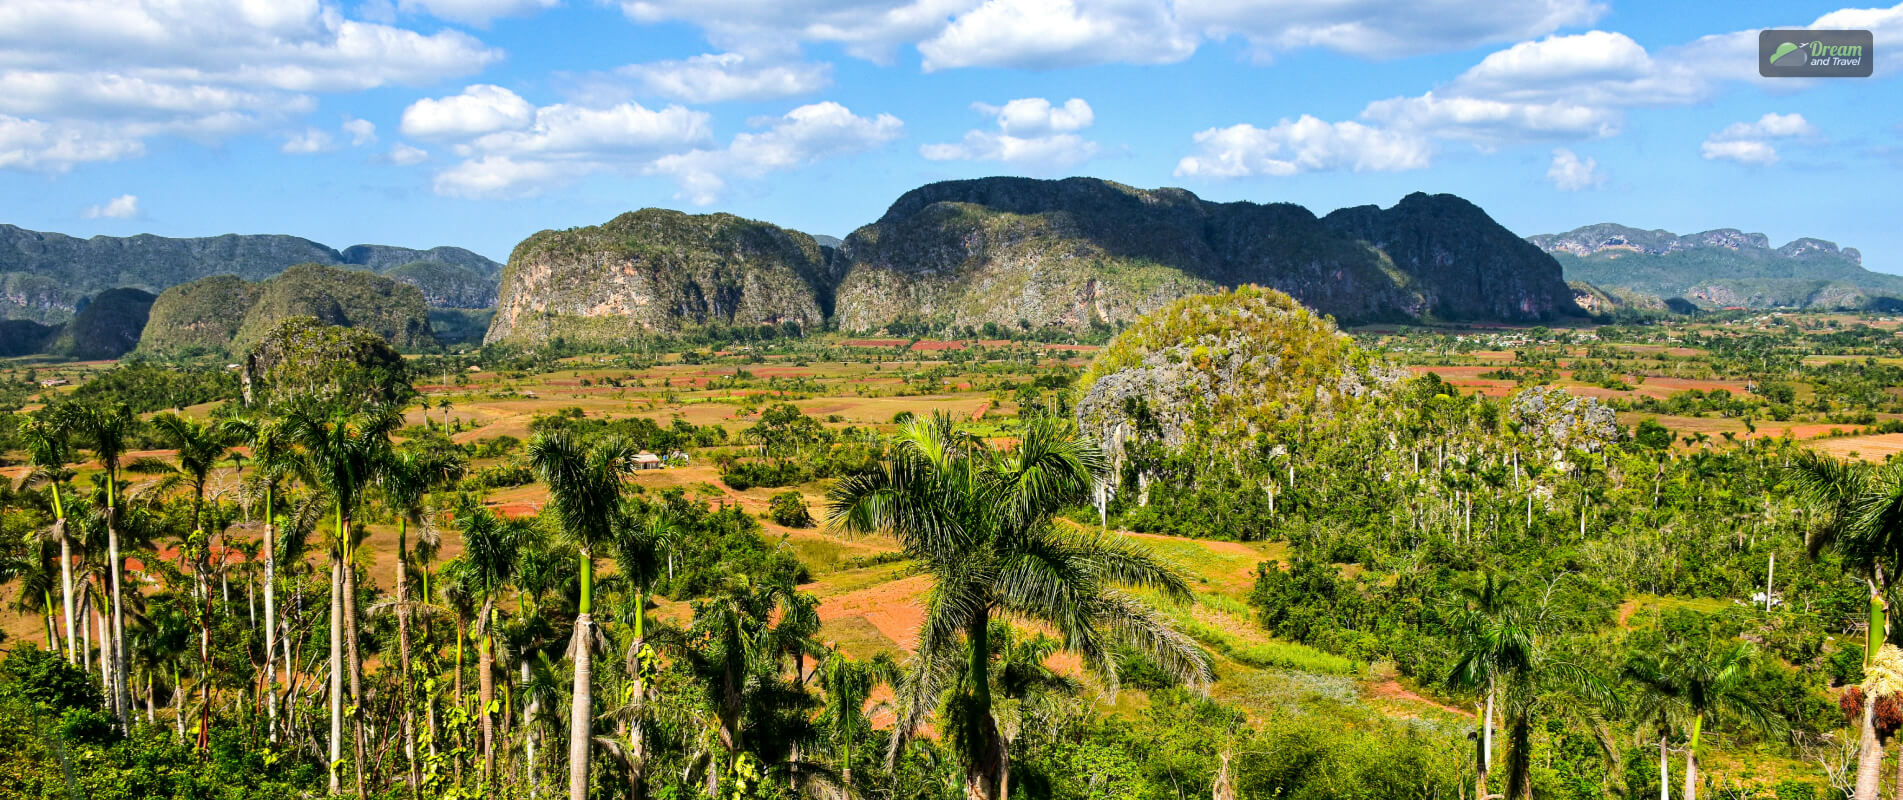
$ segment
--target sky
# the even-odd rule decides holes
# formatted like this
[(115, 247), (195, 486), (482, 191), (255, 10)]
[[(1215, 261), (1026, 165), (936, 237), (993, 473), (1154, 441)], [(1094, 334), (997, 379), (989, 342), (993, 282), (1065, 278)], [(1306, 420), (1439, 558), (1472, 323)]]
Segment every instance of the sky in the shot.
[[(286, 233), (330, 244), (457, 245), (500, 260), (534, 231), (592, 225), (643, 206), (730, 213), (839, 237), (878, 217), (902, 192), (931, 181), (1000, 175), (1101, 177), (1140, 187), (1180, 186), (1212, 201), (1297, 202), (1315, 211), (1394, 202), (1414, 191), (1458, 193), (1522, 236), (1606, 221), (1686, 233), (1727, 226), (1767, 234), (1775, 245), (1806, 235), (1860, 248), (1868, 268), (1903, 274), (1903, 5), (1869, 8), (1790, 0), (1681, 3), (1603, 0), (351, 0), (0, 0), (0, 222), (75, 235)], [(1877, 75), (1863, 79), (1763, 79), (1756, 72), (1758, 30), (1803, 27), (1872, 29)]]

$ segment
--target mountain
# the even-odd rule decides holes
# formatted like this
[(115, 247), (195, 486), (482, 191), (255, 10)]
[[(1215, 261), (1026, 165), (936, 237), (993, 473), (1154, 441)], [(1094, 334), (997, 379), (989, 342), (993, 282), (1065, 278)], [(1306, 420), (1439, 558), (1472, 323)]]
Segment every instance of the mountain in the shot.
[(778, 325), (789, 322), (812, 328), (825, 322), (837, 273), (835, 257), (806, 234), (727, 214), (691, 215), (656, 208), (622, 214), (603, 225), (537, 233), (517, 246), (503, 272), (497, 308), (485, 341), (545, 341), (556, 337), (601, 342), (707, 325)]
[(1305, 305), (1349, 322), (1419, 318), (1529, 321), (1579, 313), (1553, 259), (1523, 243), (1470, 203), (1449, 195), (1412, 194), (1387, 211), (1372, 206), (1344, 209), (1319, 219), (1297, 204), (1209, 203), (1182, 189), (1143, 190), (1095, 179), (1042, 180), (995, 178), (931, 184), (903, 195), (879, 221), (853, 232), (841, 248), (851, 267), (837, 294), (837, 325), (846, 330), (869, 330), (913, 314), (927, 323), (1058, 325), (1076, 330), (1095, 323), (1128, 322), (1183, 296), (1253, 283), (1283, 291)]
[(76, 315), (62, 326), (43, 347), (44, 353), (77, 360), (97, 360), (117, 358), (132, 350), (138, 343), (156, 298), (153, 294), (137, 288), (117, 288), (104, 291), (84, 302)]
[(1859, 251), (1819, 239), (1801, 238), (1774, 249), (1765, 235), (1726, 228), (1682, 236), (1663, 230), (1645, 230), (1607, 223), (1582, 227), (1565, 233), (1531, 236), (1527, 241), (1549, 253), (1562, 265), (1569, 280), (1583, 281), (1597, 287), (1688, 302), (1703, 308), (1730, 307), (1764, 308), (1779, 307), (1862, 308), (1903, 296), (1903, 277), (1865, 270)]
[(1095, 179), (992, 178), (929, 184), (901, 195), (881, 218), (831, 247), (827, 239), (723, 214), (693, 216), (654, 208), (625, 214), (602, 226), (539, 233), (519, 245), (506, 268), (488, 341), (609, 340), (711, 324), (831, 323), (843, 331), (871, 331), (902, 322), (906, 327), (1059, 326), (1074, 330), (1131, 321), (1178, 298), (1245, 284), (1266, 285), (1347, 322), (1404, 319), (1535, 321), (1580, 313), (1554, 259), (1507, 231), (1472, 204), (1451, 195), (1411, 194), (1389, 210), (1368, 206), (1340, 210), (1321, 219), (1296, 204), (1209, 203), (1182, 189), (1143, 190)]
[(401, 349), (433, 345), (428, 308), (421, 290), (392, 278), (363, 271), (311, 263), (294, 266), (260, 283), (229, 275), (212, 276), (169, 288), (154, 303), (138, 345), (143, 352), (178, 355), (206, 352), (242, 353), (278, 324), (293, 317), (313, 317), (325, 324), (354, 327), (379, 335)]
[(111, 288), (132, 287), (155, 293), (175, 285), (218, 274), (229, 274), (253, 281), (265, 279), (295, 264), (312, 263), (380, 271), (397, 269), (415, 262), (436, 262), (477, 275), (469, 287), (425, 289), (427, 293), (450, 302), (470, 303), (484, 299), (501, 266), (473, 252), (449, 246), (423, 250), (375, 245), (357, 245), (338, 251), (307, 239), (280, 235), (228, 235), (198, 238), (170, 238), (151, 235), (79, 238), (0, 224), (0, 319), (28, 319), (44, 323), (59, 323), (74, 316), (81, 299)]

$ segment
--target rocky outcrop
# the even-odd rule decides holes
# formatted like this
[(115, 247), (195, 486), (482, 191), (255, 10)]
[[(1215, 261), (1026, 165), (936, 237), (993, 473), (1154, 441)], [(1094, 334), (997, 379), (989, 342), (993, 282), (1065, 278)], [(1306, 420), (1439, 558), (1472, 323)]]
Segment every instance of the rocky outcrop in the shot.
[(156, 297), (150, 293), (130, 287), (102, 292), (82, 303), (78, 314), (64, 325), (45, 347), (47, 354), (78, 360), (97, 360), (118, 358), (136, 347)]
[(396, 347), (412, 349), (434, 344), (423, 294), (416, 287), (364, 271), (313, 264), (297, 265), (267, 280), (254, 283), (235, 276), (214, 276), (167, 289), (154, 304), (140, 341), (140, 350), (156, 354), (185, 355), (208, 352), (242, 353), (280, 323), (294, 317), (312, 317), (324, 324), (353, 327), (381, 337)]
[(1174, 300), (1220, 287), (1257, 284), (1281, 290), (1308, 306), (1346, 321), (1432, 318), (1531, 321), (1578, 313), (1554, 261), (1496, 224), (1476, 207), (1452, 196), (1411, 195), (1392, 209), (1348, 208), (1321, 219), (1292, 204), (1210, 203), (1182, 189), (1143, 190), (1095, 179), (1042, 180), (994, 178), (927, 185), (902, 196), (880, 220), (851, 234), (840, 249), (851, 267), (837, 294), (837, 326), (846, 330), (870, 330), (913, 315), (930, 325), (970, 326), (1023, 324), (1072, 328), (1132, 321)]
[(624, 214), (600, 226), (536, 233), (517, 247), (503, 273), (497, 309), (485, 341), (538, 343), (561, 337), (574, 341), (611, 342), (711, 325), (781, 325), (791, 322), (810, 329), (822, 326), (830, 312), (839, 266), (837, 258), (806, 234), (727, 214), (691, 215), (655, 208)]
[(1570, 280), (1585, 281), (1608, 291), (1619, 290), (1691, 303), (1703, 308), (1870, 308), (1903, 297), (1903, 277), (1865, 270), (1860, 251), (1816, 238), (1800, 238), (1774, 249), (1765, 235), (1726, 228), (1681, 236), (1664, 230), (1643, 230), (1609, 223), (1587, 226), (1563, 233), (1532, 236), (1527, 241), (1554, 255)]
[(501, 266), (472, 252), (451, 246), (424, 250), (374, 245), (356, 245), (341, 252), (304, 238), (278, 235), (230, 235), (196, 238), (172, 238), (149, 235), (81, 238), (0, 225), (0, 319), (16, 318), (56, 324), (74, 315), (81, 299), (111, 288), (131, 287), (154, 292), (211, 275), (230, 274), (252, 281), (268, 278), (295, 264), (314, 263), (379, 271), (418, 261), (436, 261), (469, 270), (491, 282)]

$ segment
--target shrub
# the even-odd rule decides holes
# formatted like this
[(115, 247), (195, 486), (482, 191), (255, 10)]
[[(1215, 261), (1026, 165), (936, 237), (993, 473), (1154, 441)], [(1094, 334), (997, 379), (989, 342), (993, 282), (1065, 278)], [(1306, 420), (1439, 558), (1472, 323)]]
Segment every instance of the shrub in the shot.
[(809, 512), (802, 496), (796, 491), (787, 491), (776, 494), (771, 498), (768, 513), (768, 518), (781, 525), (793, 528), (811, 528), (816, 523)]

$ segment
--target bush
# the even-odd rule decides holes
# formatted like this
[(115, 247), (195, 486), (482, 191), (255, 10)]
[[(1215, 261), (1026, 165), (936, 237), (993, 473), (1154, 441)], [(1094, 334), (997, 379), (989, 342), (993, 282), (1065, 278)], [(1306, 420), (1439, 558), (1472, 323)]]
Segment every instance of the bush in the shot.
[(54, 712), (63, 712), (69, 709), (96, 710), (103, 708), (103, 695), (84, 670), (69, 663), (57, 654), (39, 649), (35, 644), (27, 643), (14, 649), (0, 664), (0, 697), (17, 699)]
[(781, 525), (793, 528), (809, 528), (814, 526), (815, 522), (809, 512), (802, 496), (797, 491), (786, 491), (775, 495), (771, 498), (768, 513), (768, 518)]

